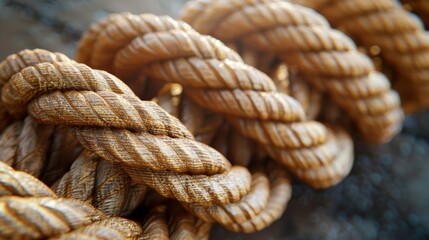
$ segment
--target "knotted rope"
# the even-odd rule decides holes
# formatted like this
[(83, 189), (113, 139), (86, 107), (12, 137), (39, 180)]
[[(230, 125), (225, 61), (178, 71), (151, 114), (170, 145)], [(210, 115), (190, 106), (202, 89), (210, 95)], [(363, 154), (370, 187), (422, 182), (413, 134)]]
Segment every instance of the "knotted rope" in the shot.
[(109, 236), (109, 239), (137, 239), (142, 233), (140, 227), (135, 223), (129, 220), (117, 217), (109, 218), (100, 211), (89, 205), (77, 200), (63, 198), (59, 198), (45, 185), (37, 179), (23, 172), (16, 171), (0, 161), (0, 210), (0, 238), (5, 239), (37, 239), (53, 237), (63, 239), (83, 239), (89, 237), (93, 237), (90, 239), (104, 239), (103, 237)]
[[(232, 167), (224, 157), (211, 148), (196, 141), (186, 128), (175, 118), (169, 115), (156, 104), (139, 100), (125, 84), (115, 77), (103, 71), (93, 70), (85, 65), (70, 61), (64, 62), (42, 63), (24, 68), (13, 76), (4, 84), (1, 94), (1, 104), (11, 115), (20, 116), (27, 113), (42, 124), (59, 124), (71, 127), (81, 145), (110, 162), (118, 163), (131, 177), (135, 182), (145, 184), (157, 190), (161, 195), (187, 203), (214, 204), (224, 204), (237, 201), (249, 191), (251, 178), (246, 169), (239, 167)], [(14, 65), (7, 63), (20, 57), (11, 55), (2, 65)], [(33, 52), (34, 56), (37, 60), (38, 52)]]
[[(188, 210), (206, 222), (215, 222), (234, 232), (244, 232), (248, 233), (258, 231), (270, 225), (282, 215), (291, 196), (291, 184), (288, 176), (285, 171), (275, 164), (271, 164), (265, 169), (259, 168), (252, 173), (252, 186), (250, 192), (238, 202), (224, 205), (203, 206), (196, 204), (184, 205)], [(201, 139), (221, 152), (232, 161), (247, 166), (251, 160), (255, 158), (253, 148), (249, 146), (243, 146), (252, 144), (248, 139), (228, 129), (229, 134), (221, 134), (224, 132), (218, 129), (225, 125), (221, 115), (215, 115), (192, 102), (187, 97), (180, 93), (180, 87), (176, 85), (167, 85), (156, 98), (158, 104), (184, 123), (197, 139)], [(217, 145), (218, 141), (225, 144), (223, 146)], [(239, 159), (244, 157), (244, 161)]]
[(267, 52), (274, 52), (283, 61), (289, 65), (296, 67), (302, 77), (311, 82), (320, 89), (328, 91), (334, 100), (354, 119), (365, 138), (371, 141), (382, 142), (390, 140), (401, 128), (403, 116), (398, 95), (390, 89), (390, 83), (384, 76), (377, 72), (369, 58), (358, 52), (355, 45), (347, 36), (331, 28), (324, 18), (315, 12), (303, 7), (285, 2), (274, 0), (262, 0), (258, 1), (248, 0), (236, 0), (232, 1), (220, 0), (199, 0), (188, 2), (183, 10), (181, 18), (203, 34), (209, 34), (225, 42), (239, 42), (247, 48)]
[(413, 17), (400, 6), (398, 1), (390, 0), (382, 0), (378, 1), (366, 0), (362, 1), (358, 0), (337, 1), (323, 0), (314, 1), (300, 0), (295, 0), (295, 2), (314, 8), (325, 16), (333, 26), (347, 33), (368, 49), (376, 45), (380, 50), (380, 55), (384, 64), (393, 69), (397, 81), (398, 89), (403, 95), (404, 109), (409, 112), (429, 107), (429, 35), (424, 29), (421, 22)]
[[(64, 175), (54, 186), (55, 191), (61, 196), (80, 199), (92, 204), (105, 213), (111, 215), (125, 214), (128, 212), (122, 209), (132, 209), (139, 201), (133, 201), (130, 208), (129, 203), (123, 202), (134, 198), (126, 196), (131, 185), (128, 176), (124, 173), (114, 164), (103, 161), (99, 161), (97, 156), (84, 150), (79, 157), (74, 162), (69, 172)], [(235, 205), (237, 209), (242, 205), (252, 206), (258, 203), (260, 209), (256, 209), (247, 207), (254, 215), (241, 212), (235, 212), (235, 216), (244, 215), (240, 218), (250, 220), (255, 214), (259, 214), (262, 210), (266, 208), (267, 200), (261, 206), (261, 201), (257, 199), (255, 193), (251, 192), (250, 195), (245, 197), (244, 203), (239, 202)], [(252, 231), (258, 230), (268, 225), (281, 216), (290, 197), (285, 197), (278, 200), (277, 204), (278, 208), (275, 215), (270, 218), (266, 218), (263, 224), (259, 223), (259, 228)], [(269, 185), (263, 186), (257, 185), (258, 192), (265, 191), (268, 199), (269, 189)], [(290, 182), (283, 182), (283, 188), (290, 189)], [(282, 196), (285, 194), (290, 196), (290, 191), (285, 191)], [(32, 117), (27, 117), (28, 121), (32, 121)], [(276, 195), (279, 190), (270, 193)], [(41, 49), (34, 52), (43, 52)], [(233, 212), (229, 214), (233, 217)], [(31, 53), (27, 50), (27, 54)]]
[(230, 124), (237, 128), (240, 133), (262, 144), (272, 157), (279, 160), (295, 172), (300, 172), (298, 176), (314, 187), (327, 187), (340, 181), (348, 172), (352, 163), (351, 151), (344, 155), (339, 154), (338, 144), (333, 133), (318, 122), (305, 121), (303, 108), (293, 99), (279, 92), (270, 78), (256, 69), (244, 64), (239, 56), (220, 42), (208, 36), (203, 36), (195, 32), (185, 23), (166, 17), (157, 17), (153, 15), (134, 15), (125, 13), (111, 15), (106, 19), (92, 25), (82, 38), (78, 47), (77, 60), (98, 68), (106, 69), (123, 78), (135, 78), (141, 74), (157, 80), (182, 84), (188, 96), (196, 102), (213, 111), (225, 114)]

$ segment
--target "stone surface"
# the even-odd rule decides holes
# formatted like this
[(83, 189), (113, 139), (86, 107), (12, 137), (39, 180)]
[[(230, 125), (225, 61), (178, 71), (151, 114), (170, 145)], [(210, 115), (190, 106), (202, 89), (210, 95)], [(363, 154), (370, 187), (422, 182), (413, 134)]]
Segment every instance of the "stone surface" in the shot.
[[(407, 117), (403, 132), (390, 143), (380, 146), (368, 145), (356, 140), (356, 160), (351, 175), (339, 185), (327, 190), (316, 191), (300, 184), (294, 184), (293, 197), (282, 219), (263, 231), (251, 235), (233, 234), (216, 226), (210, 239), (373, 239), (429, 239), (429, 111)], [(59, 1), (51, 0), (22, 0), (0, 1), (0, 59), (25, 48), (44, 48), (49, 50), (62, 52), (73, 58), (77, 39), (89, 24), (113, 12), (129, 11), (133, 13), (144, 13), (166, 14), (176, 17), (185, 0), (127, 0), (123, 1), (111, 0), (94, 0), (90, 1), (78, 0)]]

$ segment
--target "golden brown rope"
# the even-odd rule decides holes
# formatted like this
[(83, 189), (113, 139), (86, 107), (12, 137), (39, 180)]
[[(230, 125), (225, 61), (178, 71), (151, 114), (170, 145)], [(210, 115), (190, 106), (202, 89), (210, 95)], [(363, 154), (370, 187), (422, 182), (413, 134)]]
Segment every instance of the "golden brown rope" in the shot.
[(164, 196), (188, 203), (215, 204), (224, 204), (237, 201), (250, 190), (251, 177), (247, 170), (241, 167), (231, 167), (228, 161), (212, 148), (195, 141), (187, 129), (175, 118), (171, 116), (154, 103), (139, 100), (125, 84), (115, 77), (103, 71), (93, 70), (85, 65), (72, 62), (56, 62), (52, 63), (40, 63), (23, 69), (11, 77), (2, 90), (1, 101), (6, 110), (15, 115), (21, 115), (26, 112), (42, 124), (58, 124), (70, 126), (83, 146), (106, 160), (118, 163), (131, 177), (135, 182), (145, 184), (155, 189)]
[(400, 6), (397, 0), (381, 0), (377, 1), (369, 0), (354, 0), (340, 1), (320, 0), (316, 1), (296, 0), (298, 3), (312, 7), (324, 15), (330, 22), (334, 26), (345, 32), (351, 36), (360, 44), (370, 49), (374, 46), (380, 50), (380, 55), (384, 63), (392, 69), (397, 80), (398, 89), (401, 93), (404, 92), (403, 98), (404, 106), (407, 111), (412, 111), (421, 109), (429, 106), (429, 35), (424, 29), (421, 22), (413, 17)]
[(108, 216), (123, 216), (132, 212), (143, 200), (146, 194), (147, 188), (145, 185), (133, 183), (131, 179), (125, 171), (117, 164), (105, 161), (96, 155), (87, 151), (83, 151), (73, 163), (69, 171), (62, 176), (52, 187), (56, 194), (61, 197), (77, 199), (88, 203), (94, 206)]
[(15, 170), (0, 161), (0, 239), (38, 239), (51, 237), (62, 239), (83, 239), (91, 235), (92, 239), (104, 239), (108, 233), (110, 239), (137, 239), (141, 234), (141, 229), (136, 223), (122, 218), (109, 218), (99, 211), (91, 206), (77, 200), (63, 198), (59, 198), (45, 185), (37, 179), (26, 173)]
[[(72, 159), (75, 155), (74, 152), (79, 152), (81, 147), (75, 144), (76, 140), (71, 138), (69, 132), (66, 127), (57, 127), (53, 129), (49, 126), (45, 126), (37, 123), (29, 116), (23, 121), (17, 121), (7, 127), (0, 136), (0, 156), (3, 161), (9, 165), (17, 169), (41, 178), (41, 180), (46, 179), (45, 183), (52, 184), (57, 179), (57, 183), (53, 186), (54, 191), (61, 197), (78, 199), (89, 203), (101, 210), (108, 216), (126, 215), (140, 203), (144, 197), (146, 189), (144, 185), (132, 183), (128, 175), (116, 164), (103, 161), (95, 154), (91, 154), (86, 151), (82, 152), (76, 159)], [(57, 129), (62, 129), (59, 133), (52, 134)], [(56, 145), (64, 145), (61, 148), (55, 148)], [(70, 162), (73, 162), (69, 171)], [(64, 149), (65, 144), (69, 147)]]
[[(224, 205), (203, 206), (196, 204), (185, 205), (186, 208), (201, 219), (207, 222), (216, 222), (235, 232), (244, 232), (248, 233), (260, 230), (270, 225), (282, 215), (290, 198), (291, 188), (287, 174), (276, 165), (272, 164), (271, 168), (266, 170), (260, 169), (252, 174), (252, 187), (249, 193), (238, 202)], [(218, 115), (214, 115), (191, 101), (187, 97), (180, 93), (180, 87), (173, 84), (165, 87), (157, 97), (157, 103), (170, 113), (177, 117), (191, 130), (195, 137), (203, 140), (208, 144), (216, 148), (226, 156), (233, 162), (248, 165), (251, 160), (255, 158), (255, 146), (248, 146), (250, 143), (249, 139), (243, 137), (227, 128), (225, 135), (223, 129), (226, 125)], [(272, 185), (266, 175), (266, 174), (271, 175)]]
[(258, 1), (248, 0), (236, 0), (232, 1), (222, 0), (198, 0), (187, 3), (182, 14), (182, 19), (191, 24), (198, 32), (211, 35), (223, 41), (239, 41), (247, 48), (277, 53), (278, 57), (287, 64), (296, 67), (302, 77), (312, 82), (320, 89), (328, 91), (335, 101), (347, 111), (357, 124), (364, 137), (371, 141), (380, 142), (388, 141), (400, 131), (402, 123), (403, 116), (398, 95), (390, 89), (390, 84), (384, 76), (375, 71), (374, 66), (368, 57), (358, 52), (353, 42), (341, 32), (331, 29), (325, 19), (315, 12), (303, 7), (285, 2), (274, 0), (262, 0)]
[(143, 231), (142, 239), (158, 239), (162, 240), (177, 239), (208, 239), (212, 224), (204, 222), (196, 218), (179, 206), (172, 204), (166, 205), (159, 205), (152, 208), (147, 215), (143, 223), (144, 233)]
[(224, 205), (217, 205), (206, 207), (193, 204), (187, 206), (187, 209), (200, 218), (207, 222), (215, 222), (234, 232), (242, 232), (249, 233), (261, 230), (265, 228), (281, 217), (291, 196), (291, 185), (288, 174), (276, 165), (274, 164), (270, 167), (266, 171), (269, 176), (269, 180), (263, 172), (254, 172), (253, 177), (252, 188), (249, 194), (244, 197), (240, 202)]
[[(134, 15), (125, 13), (111, 15), (106, 19), (92, 25), (82, 38), (78, 46), (77, 60), (101, 68), (106, 69), (121, 77), (125, 78), (143, 73), (152, 79), (179, 83), (183, 85), (189, 97), (199, 104), (213, 111), (227, 115), (229, 122), (243, 134), (263, 144), (272, 157), (293, 169), (313, 169), (321, 166), (332, 165), (334, 161), (352, 163), (352, 158), (338, 158), (335, 137), (328, 137), (328, 130), (320, 123), (312, 121), (305, 121), (304, 112), (301, 106), (293, 99), (284, 94), (278, 93), (274, 84), (270, 78), (256, 69), (244, 64), (239, 56), (220, 42), (208, 36), (203, 36), (190, 29), (185, 23), (175, 21), (168, 17), (157, 17), (153, 15)], [(342, 178), (349, 172), (344, 172), (336, 178)]]
[[(182, 93), (182, 87), (177, 84), (166, 84), (154, 100), (158, 104), (169, 113), (176, 117), (188, 128), (198, 141), (202, 142), (211, 146), (220, 152), (230, 161), (235, 164), (247, 167), (251, 160), (255, 158), (261, 159), (265, 157), (260, 148), (257, 144), (239, 133), (229, 126), (222, 115), (209, 111), (201, 106), (190, 100), (186, 95)], [(256, 157), (257, 154), (261, 156)]]
[(40, 179), (47, 184), (51, 184), (62, 176), (68, 169), (72, 162), (81, 150), (80, 145), (68, 128), (60, 126), (49, 126), (37, 123), (31, 116), (27, 116), (24, 120), (15, 121), (4, 129), (0, 136), (0, 161), (4, 162), (18, 170), (26, 172)]

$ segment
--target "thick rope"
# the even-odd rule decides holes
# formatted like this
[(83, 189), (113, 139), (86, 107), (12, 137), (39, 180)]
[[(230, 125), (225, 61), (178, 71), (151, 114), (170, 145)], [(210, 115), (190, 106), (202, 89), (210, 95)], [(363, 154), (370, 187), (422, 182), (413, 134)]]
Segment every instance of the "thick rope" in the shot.
[(15, 121), (4, 129), (0, 136), (0, 161), (4, 162), (11, 166), (17, 170), (26, 172), (40, 179), (47, 184), (50, 185), (62, 176), (68, 169), (81, 150), (80, 145), (68, 128), (61, 126), (49, 126), (37, 123), (32, 117), (28, 116), (22, 121)]
[[(53, 129), (49, 126), (36, 123), (29, 115), (24, 121), (17, 121), (6, 128), (0, 136), (0, 156), (3, 161), (16, 169), (46, 180), (45, 184), (51, 184), (57, 181), (52, 188), (59, 197), (78, 199), (89, 203), (109, 216), (127, 215), (143, 200), (147, 188), (143, 185), (133, 183), (128, 175), (116, 164), (103, 161), (96, 155), (85, 151), (75, 157), (75, 152), (79, 152), (81, 147), (75, 144), (76, 140), (70, 137), (66, 127), (57, 126)], [(55, 128), (62, 130), (54, 134)], [(57, 149), (57, 145), (63, 146)], [(64, 145), (69, 146), (64, 149)]]
[(73, 163), (69, 171), (51, 187), (58, 196), (68, 198), (77, 199), (88, 203), (100, 210), (108, 216), (125, 216), (132, 212), (143, 200), (146, 194), (147, 188), (145, 185), (133, 183), (131, 179), (125, 171), (121, 169), (119, 165), (109, 162), (103, 160), (95, 154), (91, 153), (87, 151), (83, 151), (77, 159)]
[[(78, 46), (77, 60), (101, 68), (106, 69), (123, 78), (140, 75), (141, 71), (152, 79), (179, 83), (183, 85), (189, 97), (199, 104), (213, 111), (225, 114), (230, 124), (237, 128), (242, 134), (264, 145), (273, 158), (280, 161), (291, 169), (313, 169), (332, 164), (333, 161), (344, 162), (352, 162), (351, 158), (337, 158), (335, 138), (328, 137), (328, 130), (319, 122), (305, 121), (304, 112), (301, 106), (293, 99), (284, 94), (278, 93), (274, 84), (270, 78), (256, 69), (244, 64), (239, 56), (220, 42), (208, 36), (203, 36), (190, 29), (185, 23), (175, 21), (168, 17), (158, 17), (151, 15), (134, 15), (125, 13), (111, 15), (106, 19), (92, 25), (82, 38)], [(343, 173), (341, 178), (348, 174)]]
[(265, 228), (281, 217), (291, 196), (291, 185), (288, 174), (285, 171), (273, 164), (266, 172), (269, 176), (269, 180), (263, 172), (257, 172), (253, 174), (252, 188), (249, 194), (244, 197), (240, 202), (224, 205), (216, 205), (208, 207), (200, 206), (195, 204), (187, 206), (187, 209), (200, 218), (207, 222), (215, 222), (220, 224), (231, 231), (249, 233), (261, 230)]
[(149, 212), (142, 224), (144, 231), (141, 239), (160, 239), (164, 240), (175, 239), (200, 239), (198, 240), (208, 239), (212, 224), (204, 222), (196, 218), (182, 208), (172, 204), (162, 205), (153, 207)]
[(388, 80), (382, 75), (375, 71), (374, 66), (368, 57), (358, 52), (353, 42), (346, 36), (340, 32), (330, 28), (325, 19), (315, 12), (303, 7), (285, 2), (274, 0), (262, 0), (258, 1), (248, 0), (236, 0), (232, 1), (220, 0), (198, 0), (187, 3), (182, 14), (182, 19), (191, 24), (198, 32), (211, 35), (223, 41), (239, 41), (248, 48), (276, 53), (280, 59), (289, 65), (296, 67), (302, 77), (314, 83), (319, 89), (328, 91), (334, 100), (354, 119), (365, 138), (375, 142), (387, 142), (400, 131), (403, 118), (399, 97), (390, 87)]
[(197, 140), (211, 146), (220, 152), (233, 164), (244, 166), (248, 166), (252, 159), (263, 159), (265, 156), (262, 149), (253, 141), (245, 137), (230, 127), (223, 116), (210, 111), (195, 103), (182, 93), (182, 87), (177, 84), (166, 84), (164, 88), (158, 93), (157, 97), (153, 100), (169, 113), (178, 118), (191, 132)]
[(154, 103), (139, 100), (125, 84), (115, 77), (103, 71), (93, 70), (85, 65), (69, 62), (40, 63), (23, 69), (9, 80), (2, 89), (2, 105), (12, 115), (22, 115), (26, 112), (42, 124), (60, 124), (72, 127), (77, 139), (83, 146), (106, 160), (117, 163), (128, 173), (135, 182), (145, 184), (155, 189), (164, 196), (188, 203), (215, 204), (225, 204), (238, 201), (250, 190), (251, 177), (246, 169), (239, 167), (230, 168), (229, 162), (221, 155), (210, 147), (195, 141), (187, 129), (175, 118), (171, 116)]
[[(224, 205), (203, 206), (196, 204), (184, 205), (188, 210), (206, 222), (216, 222), (235, 232), (244, 232), (248, 233), (260, 230), (270, 225), (282, 215), (286, 207), (291, 195), (291, 184), (287, 174), (275, 164), (271, 164), (271, 168), (267, 169), (259, 169), (252, 174), (252, 186), (250, 192), (238, 202)], [(184, 123), (197, 139), (203, 139), (208, 144), (214, 147), (227, 156), (229, 160), (238, 162), (247, 166), (251, 160), (255, 158), (254, 154), (256, 149), (246, 145), (251, 144), (249, 140), (236, 133), (228, 129), (228, 134), (222, 135), (221, 125), (225, 126), (225, 124), (219, 116), (209, 112), (191, 101), (187, 97), (180, 93), (180, 87), (176, 85), (168, 85), (160, 93), (157, 97), (157, 103)], [(217, 141), (225, 144), (221, 146), (217, 145)], [(270, 181), (266, 176), (266, 174), (270, 176)]]
[(376, 45), (380, 50), (380, 55), (384, 63), (394, 70), (395, 77), (397, 78), (398, 91), (405, 93), (403, 97), (406, 111), (412, 111), (421, 109), (429, 106), (429, 35), (424, 29), (423, 25), (417, 18), (413, 17), (399, 5), (398, 1), (392, 0), (382, 0), (378, 1), (368, 0), (353, 0), (341, 1), (319, 0), (315, 1), (299, 0), (295, 1), (299, 3), (314, 8), (325, 16), (333, 26), (345, 32), (351, 36), (360, 44), (369, 49)]
[(63, 198), (59, 198), (45, 185), (37, 179), (26, 173), (15, 170), (0, 161), (0, 239), (37, 239), (53, 237), (63, 239), (83, 239), (90, 236), (94, 239), (105, 239), (104, 237), (109, 236), (109, 239), (137, 239), (141, 234), (141, 229), (136, 223), (122, 218), (109, 218), (100, 211), (91, 206), (77, 200)]

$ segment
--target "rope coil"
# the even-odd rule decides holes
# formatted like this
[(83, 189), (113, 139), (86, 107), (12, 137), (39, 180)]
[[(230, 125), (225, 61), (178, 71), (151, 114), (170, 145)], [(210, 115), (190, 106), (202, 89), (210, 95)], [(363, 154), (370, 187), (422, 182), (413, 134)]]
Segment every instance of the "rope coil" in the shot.
[(427, 107), (429, 103), (428, 84), (429, 77), (428, 72), (429, 46), (428, 42), (429, 36), (422, 23), (418, 18), (412, 16), (401, 7), (398, 1), (389, 0), (373, 1), (368, 0), (362, 1), (356, 1), (352, 0), (344, 1), (328, 1), (330, 0), (316, 1), (296, 0), (295, 2), (314, 8), (326, 17), (332, 25), (348, 34), (367, 49), (376, 46), (380, 49), (380, 56), (384, 64), (393, 69), (395, 75), (397, 88), (402, 95), (405, 111), (410, 112), (415, 111)]
[[(230, 167), (229, 162), (216, 151), (203, 144), (196, 142), (190, 132), (175, 118), (170, 116), (156, 104), (139, 100), (126, 85), (114, 76), (102, 71), (93, 70), (86, 66), (69, 61), (70, 62), (38, 63), (33, 66), (24, 66), (2, 88), (2, 105), (13, 115), (20, 116), (27, 111), (34, 119), (45, 124), (58, 124), (70, 126), (83, 146), (106, 160), (118, 163), (131, 177), (137, 183), (142, 183), (154, 188), (164, 196), (177, 199), (183, 202), (209, 204), (223, 204), (237, 201), (249, 191), (251, 179), (246, 169), (239, 167)], [(6, 59), (1, 66), (12, 65), (9, 61), (16, 59), (27, 59), (32, 57), (20, 58), (15, 55)], [(40, 50), (19, 53), (33, 56), (36, 60)]]
[[(142, 74), (153, 79), (182, 84), (188, 96), (197, 103), (213, 111), (225, 114), (230, 124), (242, 134), (262, 144), (274, 159), (278, 160), (293, 170), (299, 168), (303, 171), (331, 165), (335, 162), (341, 162), (351, 166), (352, 161), (351, 151), (347, 157), (338, 158), (335, 137), (329, 137), (329, 130), (318, 122), (306, 121), (302, 107), (295, 100), (284, 94), (278, 92), (272, 80), (265, 74), (243, 63), (239, 56), (220, 42), (210, 37), (198, 34), (183, 22), (177, 22), (168, 17), (158, 17), (151, 15), (135, 15), (125, 13), (114, 14), (90, 27), (79, 42), (77, 60), (109, 71), (124, 79), (135, 79)], [(317, 174), (323, 184), (308, 178), (303, 180), (315, 187), (327, 187), (340, 181), (348, 172), (350, 168), (345, 168), (340, 173), (328, 172)]]
[(321, 90), (329, 93), (336, 103), (344, 109), (354, 119), (365, 138), (375, 142), (387, 142), (400, 131), (403, 118), (399, 97), (395, 92), (391, 90), (389, 81), (382, 75), (376, 71), (369, 58), (358, 52), (354, 43), (346, 36), (340, 32), (330, 28), (329, 24), (322, 16), (307, 8), (286, 2), (265, 0), (258, 1), (244, 0), (225, 1), (219, 0), (199, 0), (188, 2), (183, 9), (181, 19), (187, 22), (202, 34), (209, 34), (223, 41), (242, 44), (246, 48), (263, 52), (273, 52), (282, 61), (291, 66), (295, 66), (299, 71), (299, 75)]

